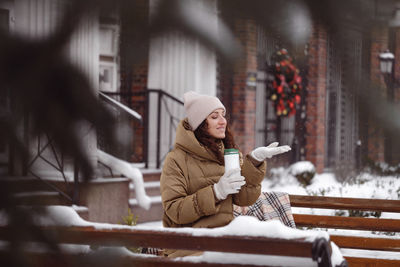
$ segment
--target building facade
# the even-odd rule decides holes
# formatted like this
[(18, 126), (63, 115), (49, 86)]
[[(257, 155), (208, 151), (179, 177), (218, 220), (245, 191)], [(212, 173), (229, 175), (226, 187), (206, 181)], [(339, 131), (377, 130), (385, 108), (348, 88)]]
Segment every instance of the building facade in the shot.
[[(394, 78), (399, 75), (398, 66), (399, 48), (398, 28), (389, 27), (388, 22), (395, 10), (376, 6), (367, 1), (365, 10), (376, 16), (372, 26), (368, 32), (360, 22), (350, 20), (342, 22), (344, 31), (340, 36), (335, 34), (320, 21), (313, 21), (310, 37), (305, 47), (295, 47), (287, 52), (299, 55), (299, 50), (304, 50), (303, 55), (294, 59), (303, 80), (303, 98), (295, 116), (281, 117), (275, 114), (269, 93), (271, 55), (281, 48), (285, 48), (277, 38), (272, 36), (252, 18), (238, 18), (227, 22), (235, 37), (240, 43), (243, 49), (243, 57), (233, 64), (223, 62), (211, 51), (207, 50), (198, 42), (186, 38), (178, 34), (173, 34), (150, 41), (148, 58), (139, 66), (123, 66), (124, 71), (131, 72), (131, 83), (125, 83), (124, 90), (143, 91), (151, 89), (160, 89), (181, 100), (183, 93), (190, 90), (216, 95), (221, 98), (228, 110), (229, 118), (239, 146), (245, 154), (255, 147), (265, 145), (275, 141), (292, 146), (292, 152), (273, 161), (271, 166), (287, 165), (292, 162), (302, 160), (312, 161), (318, 172), (335, 171), (345, 173), (365, 165), (369, 161), (397, 164), (393, 141), (388, 143), (388, 132), (376, 120), (376, 116), (367, 114), (363, 97), (367, 90), (363, 91), (363, 85), (366, 81), (380, 90), (387, 100), (397, 103), (399, 94), (395, 84), (387, 85), (379, 68), (379, 54), (387, 49), (393, 52), (395, 56)], [(172, 148), (174, 135), (173, 127), (184, 115), (181, 104), (175, 102), (174, 121), (165, 117), (160, 121), (167, 121), (161, 130), (160, 141), (156, 136), (157, 125), (149, 126), (147, 136), (140, 134), (143, 145), (137, 144), (135, 150), (142, 153), (138, 158), (149, 160), (151, 166), (155, 167), (157, 145), (161, 147), (160, 160)], [(153, 4), (144, 1), (144, 12), (149, 12)], [(156, 121), (156, 105), (152, 104), (154, 111), (148, 121)], [(143, 152), (147, 143), (142, 140), (157, 140), (161, 143), (150, 142), (147, 146), (147, 154)], [(218, 4), (212, 1), (211, 10), (218, 10)], [(210, 24), (210, 29), (218, 25), (217, 19)], [(388, 86), (392, 86), (392, 95), (387, 94)], [(205, 3), (197, 3), (204, 8)], [(223, 10), (218, 13), (223, 18)], [(153, 103), (157, 101), (154, 96)]]

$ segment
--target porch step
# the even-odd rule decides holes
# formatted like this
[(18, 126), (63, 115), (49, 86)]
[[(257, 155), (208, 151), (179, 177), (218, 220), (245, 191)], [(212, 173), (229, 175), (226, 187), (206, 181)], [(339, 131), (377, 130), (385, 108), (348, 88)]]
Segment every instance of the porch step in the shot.
[(47, 179), (42, 181), (37, 178), (28, 176), (26, 177), (20, 177), (16, 176), (14, 177), (6, 177), (0, 180), (0, 186), (6, 186), (11, 191), (17, 193), (23, 192), (44, 191), (54, 191), (51, 186), (55, 186), (56, 187), (63, 192), (68, 192), (68, 189), (64, 181), (56, 180), (51, 180)]
[(67, 187), (63, 181), (49, 180), (40, 180), (34, 177), (7, 177), (0, 179), (0, 186), (7, 189), (10, 192), (12, 192), (14, 200), (18, 205), (42, 206), (45, 205), (71, 205), (71, 201), (60, 193), (56, 191), (53, 187), (57, 188), (62, 192), (70, 195), (68, 192)]
[(150, 222), (154, 221), (158, 221), (162, 220), (163, 208), (161, 203), (160, 186), (160, 182), (161, 170), (140, 169), (142, 173), (144, 182), (144, 186), (146, 193), (151, 199), (152, 203), (150, 209), (146, 210), (138, 206), (136, 198), (136, 194), (132, 182), (130, 185), (130, 196), (129, 205), (134, 215), (138, 217), (138, 223)]
[(152, 196), (151, 198), (152, 202), (151, 206), (149, 210), (146, 210), (140, 207), (137, 203), (136, 199), (130, 199), (129, 202), (129, 206), (135, 216), (139, 216), (137, 222), (140, 223), (156, 221), (162, 221), (163, 209), (161, 201), (161, 196)]
[[(144, 182), (144, 186), (146, 194), (151, 197), (154, 196), (160, 196), (160, 182), (158, 181), (151, 181), (149, 182)], [(135, 199), (136, 197), (135, 187), (134, 187), (133, 183), (130, 183), (130, 199)]]
[(71, 202), (60, 194), (61, 193), (56, 192), (42, 191), (35, 191), (33, 192), (29, 192), (17, 193), (13, 195), (14, 201), (15, 201), (17, 205), (39, 206), (60, 205), (71, 205)]
[(160, 181), (161, 171), (162, 170), (156, 170), (140, 169), (140, 172), (141, 170), (143, 176), (143, 180), (146, 182), (156, 181)]

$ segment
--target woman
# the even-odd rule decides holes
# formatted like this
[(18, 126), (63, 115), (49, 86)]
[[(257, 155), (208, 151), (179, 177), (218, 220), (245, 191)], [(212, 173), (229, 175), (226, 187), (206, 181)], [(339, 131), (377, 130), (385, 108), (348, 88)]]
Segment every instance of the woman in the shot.
[[(161, 176), (160, 187), (164, 211), (163, 218), (163, 227), (196, 227), (209, 228), (225, 226), (233, 220), (233, 204), (240, 206), (247, 206), (253, 204), (261, 194), (261, 183), (265, 175), (266, 167), (265, 159), (290, 150), (290, 146), (283, 146), (279, 147), (274, 143), (267, 147), (258, 147), (248, 155), (240, 160), (241, 169), (237, 169), (225, 172), (223, 152), (225, 148), (237, 148), (227, 123), (225, 116), (226, 109), (217, 97), (202, 95), (192, 92), (186, 92), (184, 96), (184, 106), (187, 116), (177, 127), (175, 144), (174, 149), (166, 156)], [(165, 250), (165, 256), (174, 257), (197, 254), (187, 251)]]

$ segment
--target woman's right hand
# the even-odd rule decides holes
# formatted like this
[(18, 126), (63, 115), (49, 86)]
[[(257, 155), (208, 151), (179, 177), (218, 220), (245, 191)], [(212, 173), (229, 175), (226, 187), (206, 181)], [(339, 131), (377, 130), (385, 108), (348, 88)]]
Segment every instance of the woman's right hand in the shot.
[(245, 183), (245, 179), (240, 173), (240, 169), (234, 169), (227, 171), (213, 187), (216, 198), (220, 200), (226, 199), (229, 194), (233, 194), (238, 193), (240, 189), (246, 182)]

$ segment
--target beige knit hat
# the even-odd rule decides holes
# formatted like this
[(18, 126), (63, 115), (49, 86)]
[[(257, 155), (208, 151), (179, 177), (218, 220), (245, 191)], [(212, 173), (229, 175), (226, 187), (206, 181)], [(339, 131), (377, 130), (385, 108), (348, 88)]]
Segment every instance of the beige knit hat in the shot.
[(197, 93), (192, 91), (190, 91), (185, 93), (183, 97), (184, 99), (184, 106), (186, 114), (188, 118), (188, 121), (194, 132), (197, 128), (207, 117), (210, 114), (215, 110), (221, 108), (225, 110), (224, 106), (218, 98), (213, 96), (203, 95)]

